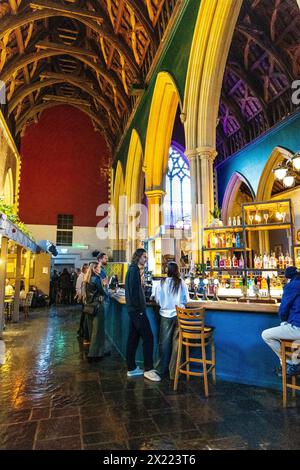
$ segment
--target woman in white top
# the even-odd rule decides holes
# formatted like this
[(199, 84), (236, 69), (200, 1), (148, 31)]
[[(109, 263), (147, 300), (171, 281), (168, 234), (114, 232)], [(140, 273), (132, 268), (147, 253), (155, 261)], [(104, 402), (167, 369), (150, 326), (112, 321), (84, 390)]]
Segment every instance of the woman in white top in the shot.
[(159, 351), (160, 357), (156, 368), (161, 375), (170, 374), (170, 379), (174, 379), (176, 365), (176, 361), (178, 345), (178, 326), (177, 321), (176, 306), (184, 307), (189, 299), (188, 289), (184, 281), (181, 279), (179, 269), (177, 263), (173, 262), (169, 262), (167, 266), (167, 278), (162, 280), (155, 290), (155, 300), (160, 306), (160, 312), (161, 318), (159, 340)]

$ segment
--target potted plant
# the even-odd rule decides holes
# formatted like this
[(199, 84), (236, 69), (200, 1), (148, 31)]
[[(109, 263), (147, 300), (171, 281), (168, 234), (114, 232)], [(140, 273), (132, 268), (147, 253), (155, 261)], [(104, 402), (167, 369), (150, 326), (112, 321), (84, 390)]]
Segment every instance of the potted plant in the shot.
[(221, 214), (221, 210), (218, 205), (217, 203), (214, 207), (214, 208), (210, 213), (213, 219), (211, 226), (223, 226), (223, 223), (221, 219), (220, 220)]

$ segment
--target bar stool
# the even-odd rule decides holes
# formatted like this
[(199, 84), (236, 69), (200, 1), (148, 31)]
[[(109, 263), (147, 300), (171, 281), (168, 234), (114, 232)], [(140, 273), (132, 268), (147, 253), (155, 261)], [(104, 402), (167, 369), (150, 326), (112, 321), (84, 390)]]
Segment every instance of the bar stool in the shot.
[[(205, 396), (208, 397), (208, 373), (212, 372), (213, 381), (214, 385), (216, 382), (215, 359), (215, 348), (213, 335), (214, 331), (214, 327), (205, 327), (205, 308), (190, 309), (186, 309), (176, 306), (179, 329), (178, 351), (174, 384), (174, 390), (177, 390), (179, 374), (185, 374), (188, 382), (191, 375), (192, 376), (203, 376), (204, 380), (204, 384)], [(195, 363), (202, 364), (203, 368), (203, 372), (195, 372), (190, 370), (190, 363)], [(199, 358), (190, 357), (190, 348), (199, 348), (202, 356)], [(207, 359), (206, 349), (209, 345), (211, 349), (211, 359)], [(182, 347), (185, 346), (186, 361), (182, 362)]]
[(290, 340), (282, 339), (281, 342), (281, 350), (282, 372), (282, 382), (283, 404), (284, 409), (287, 405), (287, 390), (289, 387), (292, 391), (292, 396), (295, 397), (296, 395), (296, 390), (300, 390), (300, 385), (297, 385), (297, 377), (292, 375), (291, 379), (291, 383), (287, 381), (286, 372), (286, 360), (291, 358), (295, 353), (298, 357), (300, 354), (300, 342)]

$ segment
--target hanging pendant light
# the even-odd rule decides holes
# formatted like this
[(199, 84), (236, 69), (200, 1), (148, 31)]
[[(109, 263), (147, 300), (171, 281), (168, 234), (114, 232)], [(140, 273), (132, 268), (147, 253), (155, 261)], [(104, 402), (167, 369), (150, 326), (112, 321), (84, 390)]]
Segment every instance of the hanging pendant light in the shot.
[(281, 181), (285, 178), (288, 172), (288, 169), (282, 164), (280, 165), (274, 169), (273, 170), (274, 174), (276, 178), (277, 179)]
[(300, 169), (300, 152), (297, 152), (292, 158), (291, 160), (294, 168), (299, 171)]
[(282, 181), (284, 186), (287, 188), (288, 188), (292, 187), (295, 183), (295, 177), (293, 173), (294, 172), (289, 171), (284, 177)]

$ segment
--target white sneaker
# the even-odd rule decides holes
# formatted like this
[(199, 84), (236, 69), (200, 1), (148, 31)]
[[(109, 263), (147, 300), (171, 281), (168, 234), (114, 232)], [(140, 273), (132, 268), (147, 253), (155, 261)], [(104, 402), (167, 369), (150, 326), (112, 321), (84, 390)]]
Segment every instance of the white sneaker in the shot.
[(130, 377), (140, 376), (144, 374), (144, 371), (137, 366), (136, 369), (132, 370), (127, 372), (127, 376)]
[(158, 374), (156, 370), (149, 370), (144, 372), (144, 377), (152, 381), (157, 382), (161, 381), (161, 377)]

